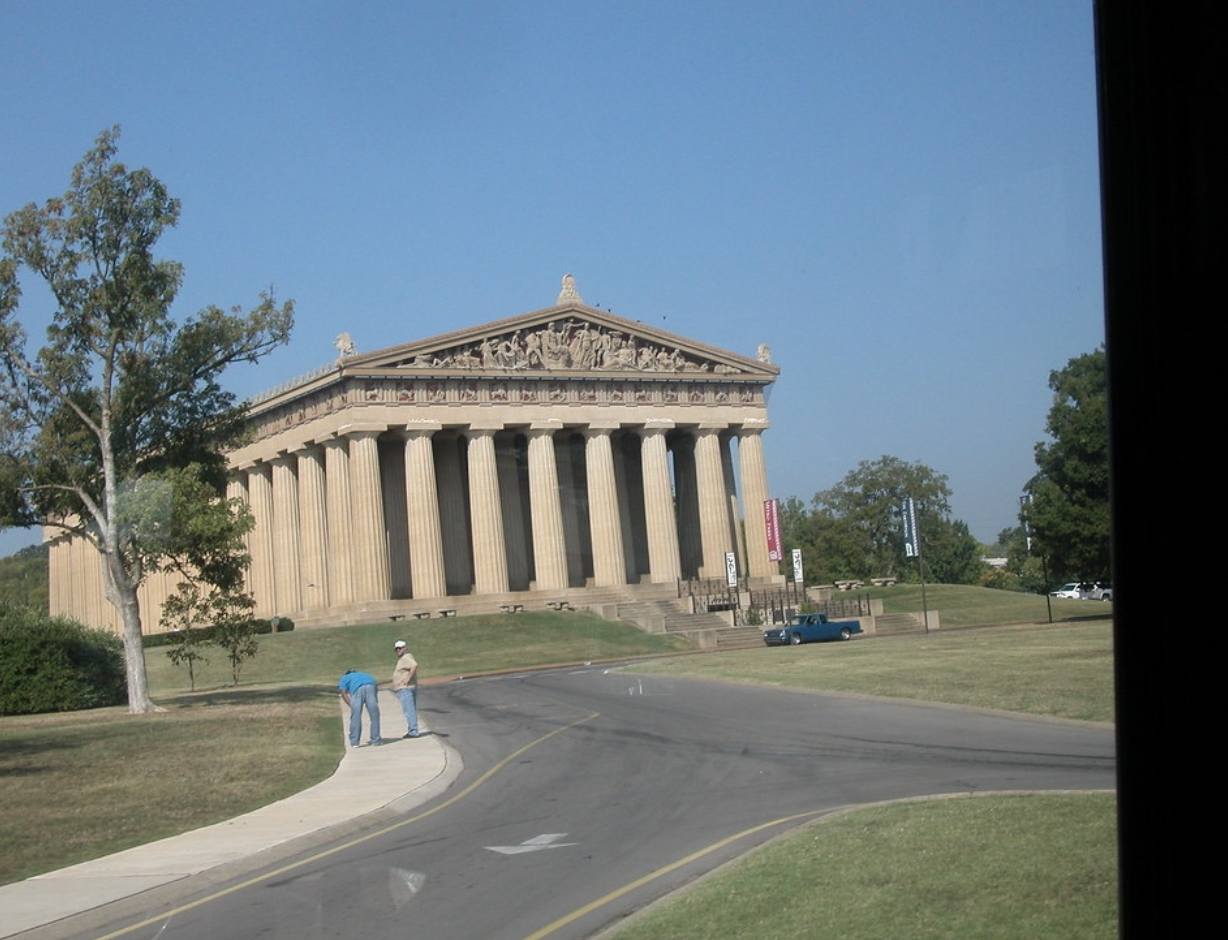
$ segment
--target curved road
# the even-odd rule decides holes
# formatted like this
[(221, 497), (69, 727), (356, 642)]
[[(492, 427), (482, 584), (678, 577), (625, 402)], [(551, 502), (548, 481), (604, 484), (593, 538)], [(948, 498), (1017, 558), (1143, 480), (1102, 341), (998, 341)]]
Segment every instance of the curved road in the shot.
[(697, 876), (794, 826), (849, 805), (923, 795), (998, 790), (1111, 789), (1115, 786), (1113, 733), (1110, 728), (919, 705), (646, 676), (590, 668), (459, 682), (432, 690), (424, 703), (431, 727), (464, 755), (465, 770), (449, 792), (398, 820), (293, 859), (274, 862), (270, 871), (222, 885), (195, 886), (197, 899), (179, 897), (162, 915), (155, 911), (100, 929), (88, 937), (235, 938), (433, 937), (451, 940), (570, 940), (585, 937)]

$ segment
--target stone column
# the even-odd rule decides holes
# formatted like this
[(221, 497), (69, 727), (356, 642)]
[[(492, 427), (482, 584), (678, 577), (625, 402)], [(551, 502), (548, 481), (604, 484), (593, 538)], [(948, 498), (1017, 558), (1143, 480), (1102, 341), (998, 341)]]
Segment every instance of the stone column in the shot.
[(66, 539), (49, 526), (43, 526), (43, 543), (47, 546), (48, 558), (48, 608), (51, 616), (71, 616), (72, 612), (69, 608), (66, 598), (66, 589), (72, 582), (72, 574)]
[(670, 477), (666, 439), (667, 427), (644, 427), (642, 436), (641, 459), (650, 574), (650, 580), (654, 583), (675, 582), (681, 578), (678, 532)]
[(563, 541), (567, 555), (567, 585), (584, 584), (591, 571), (592, 551), (588, 540), (589, 526), (587, 507), (588, 495), (582, 489), (585, 485), (585, 472), (576, 468), (576, 462), (583, 459), (583, 441), (570, 432), (554, 437), (555, 464), (563, 526)]
[(353, 603), (354, 592), (352, 560), (353, 550), (353, 518), (348, 441), (343, 437), (323, 440), (325, 466), (327, 535), (327, 563), (330, 600), (333, 605), (344, 606)]
[(696, 471), (695, 438), (687, 434), (675, 438), (670, 449), (673, 456), (674, 481), (677, 509), (677, 521), (680, 559), (683, 578), (699, 577), (703, 562), (703, 551), (700, 535), (700, 519)]
[(509, 575), (495, 445), (495, 430), (473, 428), (468, 433), (468, 454), (470, 509), (474, 570), (474, 593), (479, 595), (505, 593), (509, 591)]
[(585, 433), (585, 457), (593, 563), (594, 585), (598, 587), (627, 584), (626, 566), (618, 499), (618, 494), (611, 441), (611, 432), (618, 426), (608, 427), (592, 426)]
[(364, 429), (349, 431), (350, 449), (351, 490), (353, 499), (353, 565), (357, 601), (387, 600), (390, 596), (389, 562), (378, 449), (378, 430)]
[[(105, 624), (122, 623), (122, 618), (114, 605), (106, 603), (106, 588), (109, 581), (104, 555), (96, 548), (94, 543), (85, 537), (75, 537), (73, 541), (74, 549), (74, 571), (79, 574), (73, 585), (74, 597), (74, 607), (83, 622), (89, 624)], [(115, 611), (116, 617), (107, 617), (104, 607), (109, 607)]]
[[(228, 478), (226, 495), (228, 501), (236, 501), (249, 508), (250, 502), (247, 491), (247, 478), (246, 473), (241, 471), (237, 472), (232, 471), (232, 475)], [(250, 560), (253, 551), (252, 534), (250, 530), (243, 538), (243, 546)], [(244, 589), (249, 593), (254, 592), (251, 580), (251, 563), (244, 572)]]
[(470, 527), (466, 489), (465, 463), (462, 459), (463, 440), (455, 433), (451, 431), (435, 435), (435, 457), (438, 485), (438, 495), (446, 590), (448, 594), (466, 594), (470, 592), (474, 580), (468, 535)]
[(443, 597), (447, 592), (444, 564), (437, 483), (436, 479), (432, 437), (436, 430), (436, 426), (427, 429), (412, 427), (406, 430), (405, 452), (406, 492), (408, 510), (412, 590), (413, 598)]
[(272, 459), (272, 473), (274, 546), (273, 563), (276, 604), (279, 613), (288, 614), (302, 610), (300, 553), (301, 537), (299, 518), (296, 458), (283, 454)]
[(390, 599), (409, 599), (412, 595), (411, 567), (413, 562), (410, 551), (408, 506), (406, 482), (405, 449), (405, 440), (403, 435), (396, 435), (396, 442), (390, 442), (385, 435), (379, 444), (381, 482), (385, 527), (387, 539), (390, 588)]
[(256, 603), (255, 614), (268, 617), (278, 614), (273, 565), (275, 554), (272, 485), (272, 469), (270, 465), (262, 463), (247, 470), (247, 484), (249, 503), (254, 518), (254, 527), (250, 536), (252, 561), (250, 575), (252, 593)]
[(499, 486), (503, 516), (503, 528), (505, 552), (507, 562), (509, 589), (514, 590), (528, 590), (530, 586), (530, 570), (531, 544), (528, 536), (531, 526), (526, 519), (527, 512), (525, 489), (522, 485), (521, 465), (517, 455), (517, 438), (515, 432), (497, 435), (495, 441), (495, 457), (498, 468)]
[(746, 550), (739, 523), (742, 517), (731, 449), (732, 435), (728, 432), (722, 432), (719, 439), (723, 479), (726, 501), (726, 511), (727, 545), (735, 554), (737, 569), (740, 577), (747, 576)]
[(544, 426), (534, 425), (527, 433), (529, 448), (530, 505), (536, 584), (538, 590), (557, 590), (569, 587), (566, 551), (556, 459), (553, 436), (559, 423), (551, 423)]
[(718, 428), (700, 428), (696, 433), (696, 484), (698, 501), (702, 562), (699, 573), (702, 578), (724, 578), (726, 573), (724, 555), (731, 547), (728, 540), (728, 508)]
[(304, 608), (309, 610), (326, 608), (331, 604), (326, 557), (328, 538), (328, 519), (326, 511), (325, 469), (322, 450), (315, 446), (310, 446), (298, 452), (297, 461), (300, 527), (301, 535), (302, 596)]
[(644, 511), (643, 473), (640, 457), (641, 443), (640, 435), (633, 431), (623, 431), (610, 437), (613, 451), (615, 480), (617, 491), (626, 576), (627, 584), (639, 583), (642, 575), (647, 576), (651, 570), (648, 563), (647, 530)]
[(738, 449), (748, 560), (748, 576), (755, 578), (767, 578), (778, 574), (778, 563), (769, 558), (764, 515), (764, 504), (769, 498), (766, 468), (762, 444), (762, 428), (748, 428), (744, 427), (738, 431), (739, 444)]

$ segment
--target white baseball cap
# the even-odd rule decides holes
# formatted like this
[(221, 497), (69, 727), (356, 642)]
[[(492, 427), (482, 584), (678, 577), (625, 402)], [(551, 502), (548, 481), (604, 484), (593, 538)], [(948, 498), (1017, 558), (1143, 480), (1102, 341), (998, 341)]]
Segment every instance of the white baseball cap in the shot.
[(398, 649), (405, 648), (407, 644), (404, 640), (399, 640), (394, 643), (394, 649)]

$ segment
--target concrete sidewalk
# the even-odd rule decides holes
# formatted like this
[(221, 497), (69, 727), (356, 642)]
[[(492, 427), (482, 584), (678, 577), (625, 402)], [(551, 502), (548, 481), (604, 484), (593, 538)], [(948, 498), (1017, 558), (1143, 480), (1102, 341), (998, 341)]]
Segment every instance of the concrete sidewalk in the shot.
[[(424, 735), (416, 739), (391, 738), (383, 747), (348, 748), (333, 776), (308, 790), (238, 818), (15, 883), (0, 887), (0, 937), (9, 937), (259, 853), (304, 836), (314, 834), (388, 807), (402, 813), (444, 791), (462, 769), (458, 755), (423, 725)], [(379, 700), (385, 731), (404, 731), (399, 702), (391, 691), (381, 690)], [(348, 709), (343, 708), (342, 735), (348, 722)]]

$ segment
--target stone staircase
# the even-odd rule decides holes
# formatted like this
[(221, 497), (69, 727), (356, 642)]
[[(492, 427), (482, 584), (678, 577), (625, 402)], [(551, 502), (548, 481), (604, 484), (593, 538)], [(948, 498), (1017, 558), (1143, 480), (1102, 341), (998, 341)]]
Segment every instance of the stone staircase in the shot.
[(649, 633), (668, 633), (684, 637), (701, 649), (714, 650), (749, 648), (762, 645), (762, 627), (732, 627), (726, 619), (716, 613), (689, 613), (687, 600), (678, 598), (676, 584), (629, 585), (607, 588), (572, 588), (551, 592), (511, 592), (499, 595), (455, 596), (425, 600), (399, 599), (301, 613), (294, 618), (296, 629), (367, 623), (386, 620), (411, 622), (419, 618), (445, 622), (453, 617), (527, 610), (588, 610), (606, 619), (616, 619), (632, 623)]
[(618, 604), (617, 619), (633, 623), (649, 633), (666, 633), (685, 637), (701, 649), (731, 649), (748, 648), (762, 645), (762, 630), (757, 627), (732, 627), (725, 618), (713, 613), (689, 613), (685, 601), (677, 598), (667, 599), (640, 599)]
[(876, 635), (898, 635), (921, 632), (925, 632), (925, 624), (920, 614), (906, 613), (899, 614), (880, 614), (874, 618), (874, 631)]

